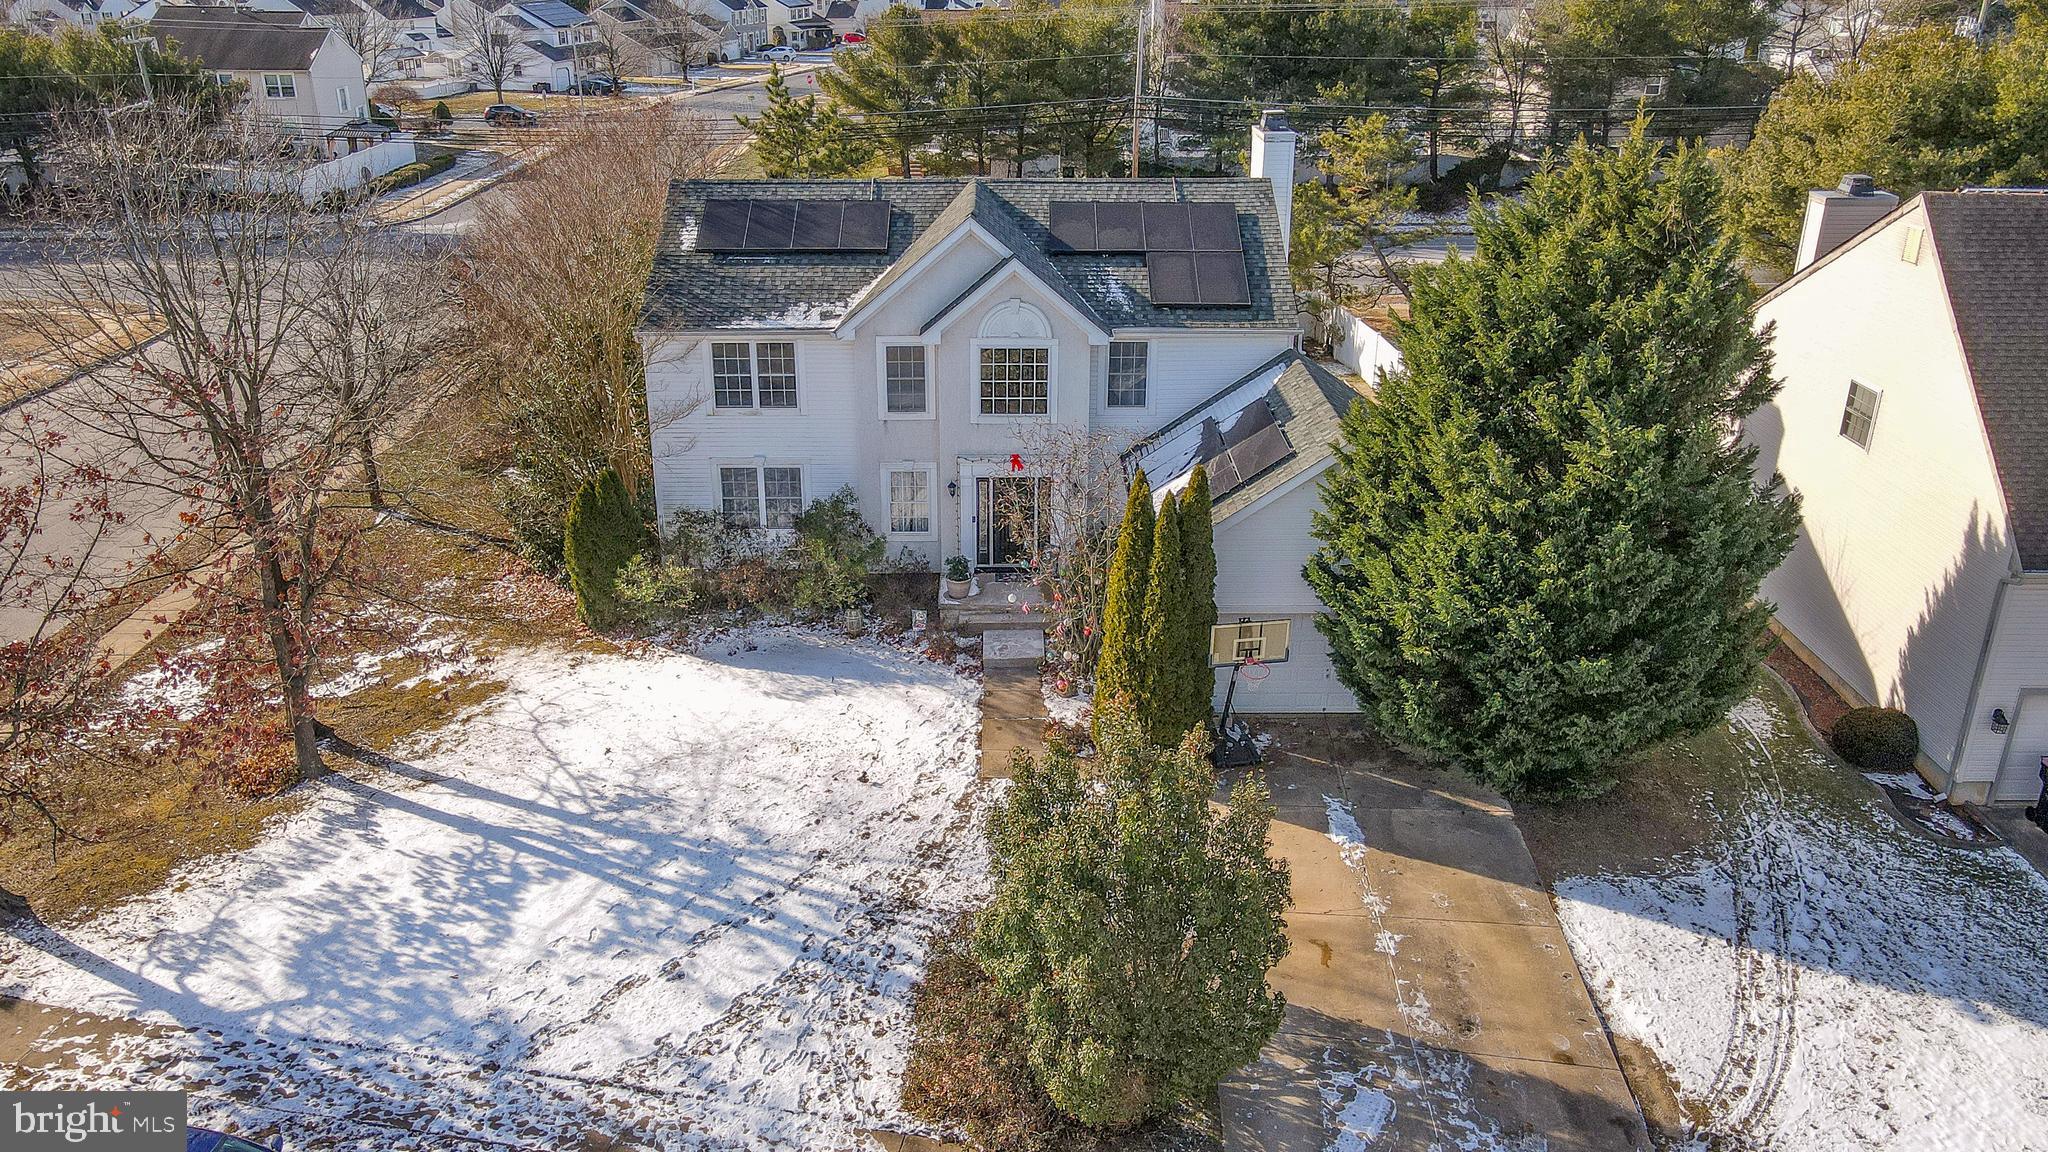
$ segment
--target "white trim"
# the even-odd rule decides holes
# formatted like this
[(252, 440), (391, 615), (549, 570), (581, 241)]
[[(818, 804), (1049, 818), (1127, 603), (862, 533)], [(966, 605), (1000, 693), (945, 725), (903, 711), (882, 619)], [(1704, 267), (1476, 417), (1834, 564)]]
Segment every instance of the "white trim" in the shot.
[[(753, 333), (719, 333), (702, 340), (701, 365), (705, 384), (706, 414), (713, 417), (739, 415), (797, 416), (805, 414), (806, 378), (804, 341), (773, 334), (761, 338)], [(762, 343), (786, 343), (792, 345), (795, 369), (797, 402), (793, 407), (763, 407), (760, 402), (761, 394), (757, 346)], [(720, 405), (717, 400), (717, 382), (715, 374), (714, 351), (717, 344), (742, 344), (747, 345), (751, 403), (747, 405)]]
[[(1043, 464), (1028, 457), (1021, 450), (1017, 453), (996, 455), (982, 454), (956, 457), (956, 469), (961, 490), (958, 500), (959, 531), (954, 554), (966, 557), (971, 571), (982, 571), (978, 563), (980, 548), (978, 517), (979, 494), (978, 483), (980, 479), (1005, 477), (1053, 479)], [(1017, 455), (1024, 460), (1024, 469), (1013, 472), (1009, 465), (1009, 455)], [(1055, 508), (1050, 511), (1056, 519), (1059, 513)]]
[[(1150, 415), (1153, 411), (1153, 398), (1155, 391), (1151, 386), (1151, 339), (1116, 338), (1104, 349), (1104, 361), (1103, 390), (1099, 397), (1104, 414), (1131, 415)], [(1119, 405), (1110, 403), (1109, 395), (1113, 348), (1116, 343), (1137, 344), (1145, 348), (1145, 402), (1140, 405)], [(1094, 383), (1091, 379), (1090, 388), (1092, 394)]]
[[(1055, 423), (1058, 417), (1057, 405), (1060, 359), (1059, 343), (1056, 339), (1034, 340), (999, 338), (978, 338), (970, 343), (971, 388), (969, 393), (970, 423), (988, 425)], [(984, 414), (981, 408), (981, 392), (980, 357), (984, 348), (1041, 348), (1047, 350), (1046, 412), (1042, 414), (1016, 415)]]
[(990, 275), (976, 288), (924, 323), (924, 338), (936, 341), (959, 316), (971, 310), (1006, 285), (1012, 277), (1022, 278), (1043, 301), (1086, 332), (1090, 346), (1107, 346), (1112, 336), (1071, 304), (1051, 285), (1012, 255), (996, 266), (1000, 274)]
[(708, 461), (712, 472), (711, 483), (714, 504), (712, 510), (722, 519), (724, 512), (724, 496), (722, 484), (722, 470), (743, 468), (755, 471), (757, 485), (756, 498), (757, 532), (786, 537), (792, 530), (785, 528), (772, 528), (767, 526), (765, 468), (796, 468), (799, 473), (799, 511), (808, 506), (810, 499), (810, 481), (807, 463), (793, 459), (758, 456), (716, 458)]
[(920, 257), (880, 293), (869, 299), (867, 293), (874, 287), (872, 282), (854, 302), (833, 331), (840, 340), (854, 339), (860, 325), (867, 318), (864, 314), (885, 304), (908, 283), (919, 278), (919, 274), (959, 243), (964, 236), (975, 234), (998, 252), (1008, 252), (1007, 247), (999, 243), (983, 228), (970, 219), (966, 221)]
[(1240, 517), (1257, 512), (1277, 500), (1299, 489), (1303, 484), (1318, 478), (1338, 461), (1334, 453), (1323, 461), (1230, 513), (1221, 520), (1215, 521), (1215, 526), (1219, 527)]
[[(938, 406), (934, 379), (938, 347), (936, 343), (916, 338), (876, 337), (875, 345), (877, 412), (880, 419), (886, 421), (928, 421), (936, 419)], [(891, 412), (888, 407), (887, 349), (898, 347), (922, 347), (925, 355), (925, 406), (922, 412)]]
[[(880, 468), (882, 505), (883, 535), (890, 541), (934, 541), (938, 538), (941, 519), (940, 495), (941, 491), (938, 485), (938, 468), (935, 462), (915, 461), (884, 462)], [(897, 472), (921, 472), (926, 476), (929, 528), (923, 533), (894, 531), (890, 488), (891, 474)]]

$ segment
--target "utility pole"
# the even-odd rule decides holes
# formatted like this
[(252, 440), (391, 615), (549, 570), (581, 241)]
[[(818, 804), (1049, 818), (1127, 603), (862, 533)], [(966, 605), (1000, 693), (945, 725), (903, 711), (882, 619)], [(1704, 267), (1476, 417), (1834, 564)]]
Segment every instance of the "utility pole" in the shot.
[(1977, 15), (1973, 38), (1977, 47), (1981, 49), (1985, 46), (1987, 39), (1986, 30), (1990, 14), (1991, 0), (1980, 0), (1980, 6)]
[(1140, 177), (1142, 131), (1141, 104), (1143, 89), (1144, 67), (1147, 49), (1146, 31), (1150, 13), (1150, 4), (1146, 3), (1138, 9), (1136, 17), (1137, 24), (1136, 41), (1133, 57), (1133, 92), (1131, 106), (1131, 161), (1130, 174), (1133, 179)]
[(145, 104), (154, 104), (153, 86), (147, 68), (143, 45), (148, 37), (138, 36), (127, 37), (127, 42), (133, 48), (143, 91)]

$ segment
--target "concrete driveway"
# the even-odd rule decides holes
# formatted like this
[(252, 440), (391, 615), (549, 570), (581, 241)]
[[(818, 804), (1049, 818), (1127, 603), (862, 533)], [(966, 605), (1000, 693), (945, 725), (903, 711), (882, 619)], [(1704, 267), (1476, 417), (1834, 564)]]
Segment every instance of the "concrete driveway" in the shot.
[(1221, 1088), (1226, 1147), (1233, 1152), (1321, 1152), (1325, 1149), (1486, 1149), (1619, 1150), (1647, 1146), (1641, 1117), (1511, 813), (1502, 798), (1461, 776), (1424, 769), (1343, 721), (1267, 724), (1276, 738), (1263, 770), (1278, 809), (1271, 840), (1292, 867), (1291, 951), (1272, 974), (1290, 1004), (1282, 1030), (1260, 1058)]

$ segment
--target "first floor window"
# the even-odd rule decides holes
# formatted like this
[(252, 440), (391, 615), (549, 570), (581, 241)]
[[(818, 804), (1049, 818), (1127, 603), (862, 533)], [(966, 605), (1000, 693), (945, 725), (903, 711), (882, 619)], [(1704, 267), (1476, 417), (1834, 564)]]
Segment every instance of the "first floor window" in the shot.
[(980, 352), (980, 413), (993, 416), (1041, 416), (1049, 413), (1049, 350), (1041, 347), (991, 347)]
[(886, 411), (891, 414), (921, 414), (927, 412), (926, 348), (921, 345), (898, 345), (885, 348)]
[(1851, 381), (1839, 432), (1842, 436), (1865, 449), (1869, 447), (1880, 396), (1880, 392)]
[(295, 81), (292, 76), (283, 74), (265, 74), (263, 78), (266, 97), (272, 99), (289, 99), (295, 97)]
[(1146, 342), (1126, 341), (1114, 341), (1108, 347), (1108, 380), (1106, 402), (1107, 407), (1144, 407), (1147, 403), (1148, 356), (1149, 346)]
[(719, 468), (721, 520), (729, 527), (745, 529), (790, 529), (803, 506), (801, 468), (796, 466), (732, 466)]
[(922, 469), (894, 470), (889, 472), (889, 530), (892, 534), (923, 535), (930, 533), (932, 523), (930, 481), (929, 473)]
[(756, 528), (760, 526), (759, 489), (759, 473), (753, 467), (729, 467), (720, 469), (721, 501), (721, 516), (727, 526), (735, 528)]
[(768, 467), (763, 469), (765, 523), (768, 528), (792, 528), (795, 517), (802, 511), (801, 469), (796, 467)]

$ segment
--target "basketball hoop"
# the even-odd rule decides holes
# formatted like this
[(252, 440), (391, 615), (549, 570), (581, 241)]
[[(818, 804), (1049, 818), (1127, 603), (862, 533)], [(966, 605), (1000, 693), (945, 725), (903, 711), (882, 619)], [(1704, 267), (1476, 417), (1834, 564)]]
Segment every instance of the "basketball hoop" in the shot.
[(1270, 674), (1270, 667), (1254, 656), (1246, 658), (1238, 667), (1239, 674), (1248, 682), (1255, 683), (1262, 681)]

